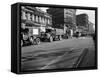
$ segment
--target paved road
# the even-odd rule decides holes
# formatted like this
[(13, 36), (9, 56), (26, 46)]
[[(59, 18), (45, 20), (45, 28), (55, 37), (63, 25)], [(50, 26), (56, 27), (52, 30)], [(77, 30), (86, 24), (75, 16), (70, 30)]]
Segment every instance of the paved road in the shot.
[[(94, 49), (94, 44), (92, 38), (82, 37), (80, 38), (76, 39), (78, 38), (76, 38), (59, 41), (56, 41), (51, 43), (47, 42), (46, 43), (42, 43), (39, 45), (31, 46), (23, 47), (22, 50), (22, 58), (21, 60), (22, 70), (35, 70), (50, 69), (65, 68), (73, 68), (73, 67), (76, 63), (78, 59), (82, 54), (84, 50), (92, 54), (92, 57), (90, 54), (88, 55), (87, 56), (84, 60), (85, 61), (85, 65), (83, 62), (83, 64), (81, 63), (80, 67), (82, 64), (83, 68), (85, 66), (92, 65), (90, 66), (94, 65), (94, 61), (93, 61), (95, 56), (94, 55), (95, 47)], [(87, 58), (88, 58), (88, 60), (86, 60)], [(89, 63), (89, 64), (86, 63), (90, 62)], [(88, 57), (90, 57), (90, 60), (89, 58)]]

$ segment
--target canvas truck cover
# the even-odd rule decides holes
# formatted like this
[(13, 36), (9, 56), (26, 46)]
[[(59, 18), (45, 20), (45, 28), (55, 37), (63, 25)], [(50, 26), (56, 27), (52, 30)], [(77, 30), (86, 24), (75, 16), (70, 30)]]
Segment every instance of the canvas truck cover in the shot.
[(56, 31), (56, 35), (63, 35), (64, 34), (64, 30), (62, 29), (55, 29)]

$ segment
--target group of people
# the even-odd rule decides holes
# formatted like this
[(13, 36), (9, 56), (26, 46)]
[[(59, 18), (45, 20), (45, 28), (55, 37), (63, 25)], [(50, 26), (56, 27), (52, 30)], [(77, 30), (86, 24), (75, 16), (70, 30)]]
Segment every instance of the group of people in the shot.
[(73, 30), (71, 29), (67, 29), (66, 31), (66, 35), (71, 38), (73, 37)]

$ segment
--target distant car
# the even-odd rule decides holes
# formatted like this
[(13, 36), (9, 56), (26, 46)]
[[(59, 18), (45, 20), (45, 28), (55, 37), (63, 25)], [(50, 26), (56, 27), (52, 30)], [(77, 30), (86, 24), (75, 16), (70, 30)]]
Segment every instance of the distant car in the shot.
[(80, 37), (81, 35), (82, 34), (78, 31), (77, 30), (74, 34), (74, 37)]
[(87, 36), (87, 33), (85, 32), (81, 32), (81, 36)]

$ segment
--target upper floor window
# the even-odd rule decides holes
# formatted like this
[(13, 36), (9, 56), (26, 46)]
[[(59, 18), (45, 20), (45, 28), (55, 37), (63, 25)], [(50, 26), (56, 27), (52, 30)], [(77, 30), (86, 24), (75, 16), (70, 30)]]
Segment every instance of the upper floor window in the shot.
[(49, 18), (47, 22), (49, 23), (47, 24), (50, 24)]
[(44, 18), (42, 18), (42, 23), (44, 23)]
[(32, 15), (32, 21), (36, 20), (35, 19), (35, 17), (33, 13)]
[(26, 15), (25, 11), (22, 11), (22, 19), (26, 19)]
[(41, 23), (43, 23), (43, 17), (41, 17)]
[(30, 20), (31, 20), (31, 16), (30, 13), (27, 13), (27, 19)]
[(45, 19), (47, 18), (44, 18), (44, 25), (45, 23)]
[(39, 22), (41, 22), (41, 16), (39, 16)]
[(27, 19), (30, 20), (31, 20), (31, 16), (30, 13), (27, 13)]
[(36, 22), (38, 22), (38, 16), (36, 16)]

